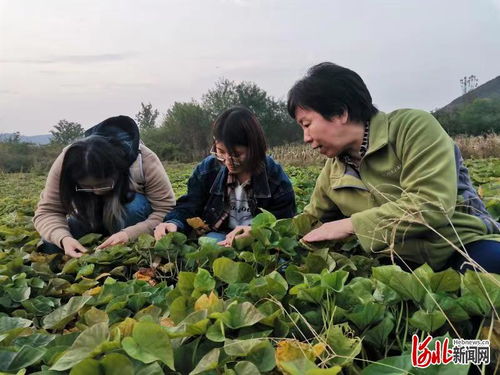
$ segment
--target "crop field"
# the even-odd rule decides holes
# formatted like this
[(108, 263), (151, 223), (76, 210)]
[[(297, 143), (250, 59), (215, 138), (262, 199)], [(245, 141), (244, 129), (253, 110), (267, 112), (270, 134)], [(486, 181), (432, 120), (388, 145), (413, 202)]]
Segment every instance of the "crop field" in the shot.
[[(135, 242), (96, 252), (91, 250), (102, 240), (99, 235), (89, 234), (80, 241), (92, 251), (78, 259), (70, 259), (60, 254), (44, 255), (35, 250), (40, 239), (30, 222), (46, 176), (33, 174), (3, 174), (0, 179), (0, 374), (103, 374), (216, 374), (239, 375), (267, 374), (312, 375), (357, 374), (467, 374), (473, 365), (444, 364), (418, 369), (412, 367), (411, 348), (413, 334), (421, 340), (431, 334), (434, 338), (428, 347), (445, 338), (489, 339), (491, 344), (491, 364), (477, 367), (478, 373), (494, 373), (497, 369), (500, 344), (500, 276), (467, 271), (464, 275), (450, 269), (437, 273), (425, 264), (410, 274), (374, 255), (363, 252), (355, 240), (337, 243), (325, 248), (311, 249), (301, 246), (298, 226), (291, 219), (277, 220), (265, 211), (254, 219), (250, 238), (240, 240), (233, 248), (220, 247), (209, 240), (199, 240), (172, 232), (156, 243), (150, 235), (143, 235)], [(472, 178), (489, 211), (498, 220), (500, 216), (500, 159), (468, 160)], [(308, 201), (321, 166), (299, 167), (287, 166), (286, 170), (293, 182), (300, 212)], [(184, 191), (193, 165), (172, 165), (165, 166), (178, 198)]]

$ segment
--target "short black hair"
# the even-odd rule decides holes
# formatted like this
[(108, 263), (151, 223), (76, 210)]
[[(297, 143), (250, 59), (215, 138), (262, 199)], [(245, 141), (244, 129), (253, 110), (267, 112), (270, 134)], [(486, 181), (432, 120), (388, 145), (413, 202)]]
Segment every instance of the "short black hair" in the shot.
[(370, 93), (362, 79), (356, 72), (330, 62), (324, 62), (311, 67), (308, 71), (305, 77), (295, 83), (288, 93), (287, 109), (291, 117), (295, 119), (295, 113), (297, 108), (302, 108), (312, 110), (319, 113), (326, 119), (330, 119), (334, 116), (341, 116), (346, 110), (350, 121), (360, 122), (364, 123), (368, 121), (378, 112), (377, 108), (373, 105)]
[(245, 163), (248, 169), (250, 169), (255, 173), (260, 172), (265, 164), (267, 145), (262, 127), (254, 113), (244, 106), (234, 106), (227, 109), (217, 117), (213, 125), (213, 136), (215, 141), (222, 142), (231, 154), (235, 154), (235, 147), (240, 146), (244, 146), (248, 147), (248, 155)]

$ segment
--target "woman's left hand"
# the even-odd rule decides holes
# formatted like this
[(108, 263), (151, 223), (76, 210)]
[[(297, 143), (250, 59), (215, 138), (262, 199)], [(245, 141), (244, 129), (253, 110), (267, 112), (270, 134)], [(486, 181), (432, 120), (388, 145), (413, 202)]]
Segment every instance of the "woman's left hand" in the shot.
[(235, 239), (237, 239), (246, 237), (250, 236), (251, 226), (237, 226), (237, 227), (227, 234), (225, 240), (218, 242), (218, 245), (229, 247), (231, 247)]
[(130, 240), (126, 232), (120, 231), (110, 236), (109, 238), (96, 248), (96, 250), (100, 250), (110, 246), (126, 243)]
[(354, 230), (352, 222), (350, 218), (345, 218), (347, 219), (338, 220), (326, 223), (322, 225), (318, 228), (310, 232), (303, 237), (303, 240), (307, 242), (315, 242), (329, 240), (341, 240), (346, 238), (353, 234)]

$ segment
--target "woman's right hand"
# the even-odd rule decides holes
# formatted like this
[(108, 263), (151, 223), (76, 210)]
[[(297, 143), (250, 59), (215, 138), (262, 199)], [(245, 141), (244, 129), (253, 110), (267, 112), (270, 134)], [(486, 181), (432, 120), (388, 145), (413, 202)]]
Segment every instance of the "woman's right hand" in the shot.
[(79, 243), (79, 241), (74, 238), (67, 236), (69, 237), (64, 237), (62, 241), (61, 242), (65, 254), (71, 257), (78, 258), (82, 256), (83, 254), (87, 252), (87, 250), (84, 246)]
[(167, 233), (172, 232), (177, 232), (177, 225), (172, 223), (159, 223), (161, 224), (157, 225), (154, 231), (154, 236), (156, 240), (159, 240), (167, 234)]

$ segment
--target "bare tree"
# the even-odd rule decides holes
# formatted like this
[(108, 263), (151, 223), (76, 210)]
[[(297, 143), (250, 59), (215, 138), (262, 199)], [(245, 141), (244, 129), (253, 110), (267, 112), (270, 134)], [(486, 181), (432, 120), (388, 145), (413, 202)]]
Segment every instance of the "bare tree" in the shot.
[(464, 95), (478, 87), (478, 80), (476, 76), (474, 75), (470, 75), (469, 77), (465, 76), (461, 79), (460, 80), (460, 84)]

